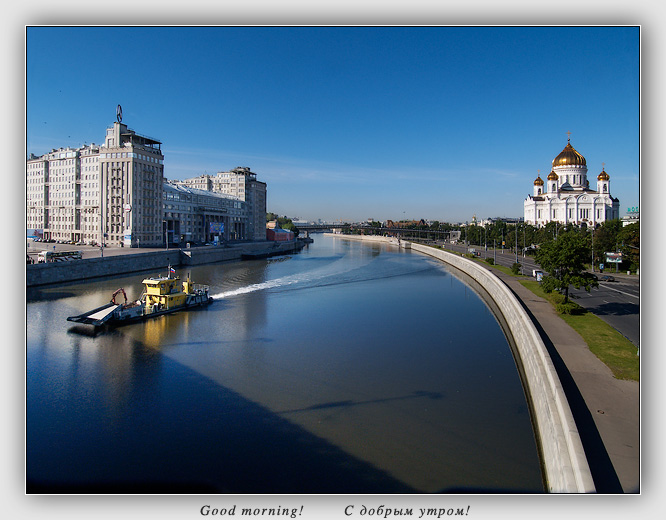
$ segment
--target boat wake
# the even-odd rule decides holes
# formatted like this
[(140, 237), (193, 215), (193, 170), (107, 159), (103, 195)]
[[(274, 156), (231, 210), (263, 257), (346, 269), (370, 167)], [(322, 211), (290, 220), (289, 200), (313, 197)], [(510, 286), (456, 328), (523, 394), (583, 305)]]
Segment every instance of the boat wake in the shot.
[(407, 270), (403, 264), (395, 263), (385, 259), (380, 260), (380, 265), (376, 263), (377, 257), (362, 257), (353, 259), (350, 264), (350, 258), (341, 258), (331, 263), (312, 270), (282, 277), (271, 280), (231, 289), (210, 296), (216, 300), (266, 290), (301, 289), (368, 281), (374, 279), (405, 275), (432, 269), (432, 265), (424, 265), (410, 266)]
[(347, 273), (361, 269), (366, 266), (375, 259), (371, 257), (359, 258), (350, 263), (349, 258), (341, 257), (330, 264), (304, 272), (258, 283), (232, 289), (211, 295), (213, 299), (221, 299), (250, 293), (263, 290), (284, 288), (290, 286), (298, 285), (301, 288), (317, 285), (323, 280), (335, 277), (338, 279)]
[(226, 291), (211, 295), (212, 299), (221, 299), (268, 289), (273, 288), (286, 286), (301, 282), (297, 277), (285, 277), (277, 279), (242, 287), (235, 289)]

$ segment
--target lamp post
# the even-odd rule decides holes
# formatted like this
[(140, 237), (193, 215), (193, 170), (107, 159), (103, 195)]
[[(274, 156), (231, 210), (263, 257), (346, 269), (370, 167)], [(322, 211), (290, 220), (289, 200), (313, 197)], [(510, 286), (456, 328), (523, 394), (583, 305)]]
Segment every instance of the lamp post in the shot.
[(100, 257), (103, 258), (104, 234), (103, 229), (103, 212), (100, 208)]
[(168, 250), (168, 232), (167, 221), (165, 220), (163, 220), (164, 227), (165, 233), (165, 249)]
[(591, 269), (594, 274), (594, 225), (592, 226), (591, 235), (592, 244), (591, 251)]
[(518, 263), (518, 259), (517, 248), (518, 242), (517, 238), (518, 232), (518, 224), (516, 224), (515, 229), (515, 263)]

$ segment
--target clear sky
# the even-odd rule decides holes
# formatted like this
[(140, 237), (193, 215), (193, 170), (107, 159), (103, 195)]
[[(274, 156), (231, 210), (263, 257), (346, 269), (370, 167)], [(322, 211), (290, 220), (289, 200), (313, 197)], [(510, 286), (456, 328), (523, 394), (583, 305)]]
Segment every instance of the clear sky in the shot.
[(538, 171), (545, 177), (571, 132), (571, 144), (586, 158), (591, 188), (604, 163), (611, 180), (611, 194), (621, 200), (621, 215), (639, 203), (640, 115), (640, 29), (634, 27), (33, 27), (26, 29), (26, 151), (41, 155), (53, 148), (103, 142), (105, 129), (115, 121), (116, 104), (123, 106), (123, 122), (138, 133), (160, 139), (165, 157), (165, 177), (176, 180), (248, 165), (268, 187), (268, 210), (294, 218), (333, 220), (429, 219), (454, 222), (497, 216), (520, 217)]

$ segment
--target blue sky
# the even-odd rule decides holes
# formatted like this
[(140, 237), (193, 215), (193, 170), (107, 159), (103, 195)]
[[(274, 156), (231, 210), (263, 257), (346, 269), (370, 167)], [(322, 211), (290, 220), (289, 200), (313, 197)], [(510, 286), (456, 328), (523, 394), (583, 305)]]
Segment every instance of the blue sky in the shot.
[(27, 27), (26, 36), (26, 152), (41, 154), (58, 147), (103, 142), (105, 128), (114, 122), (116, 104), (123, 106), (123, 122), (139, 133), (160, 139), (165, 157), (165, 177), (179, 179), (248, 165), (268, 186), (268, 211), (306, 219), (347, 220), (420, 218), (455, 222), (495, 216), (522, 216), (524, 199), (531, 192), (538, 171), (547, 176), (553, 158), (565, 147), (569, 130), (572, 144), (587, 160), (592, 188), (604, 162), (611, 179), (611, 194), (620, 199), (622, 216), (628, 207), (639, 206), (640, 112), (640, 35), (638, 27)]

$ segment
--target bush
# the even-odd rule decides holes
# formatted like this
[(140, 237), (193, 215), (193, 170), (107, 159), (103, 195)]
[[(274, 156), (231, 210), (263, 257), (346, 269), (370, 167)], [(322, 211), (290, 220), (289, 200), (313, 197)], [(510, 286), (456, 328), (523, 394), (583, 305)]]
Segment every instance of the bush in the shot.
[(576, 315), (583, 314), (585, 311), (585, 309), (577, 303), (570, 301), (566, 303), (559, 303), (556, 305), (556, 309), (559, 314)]
[(494, 259), (490, 257), (489, 257), (485, 259), (486, 262), (491, 265), (494, 265)]
[(521, 266), (521, 264), (516, 262), (515, 261), (512, 265), (511, 270), (514, 275), (516, 275), (520, 274)]

